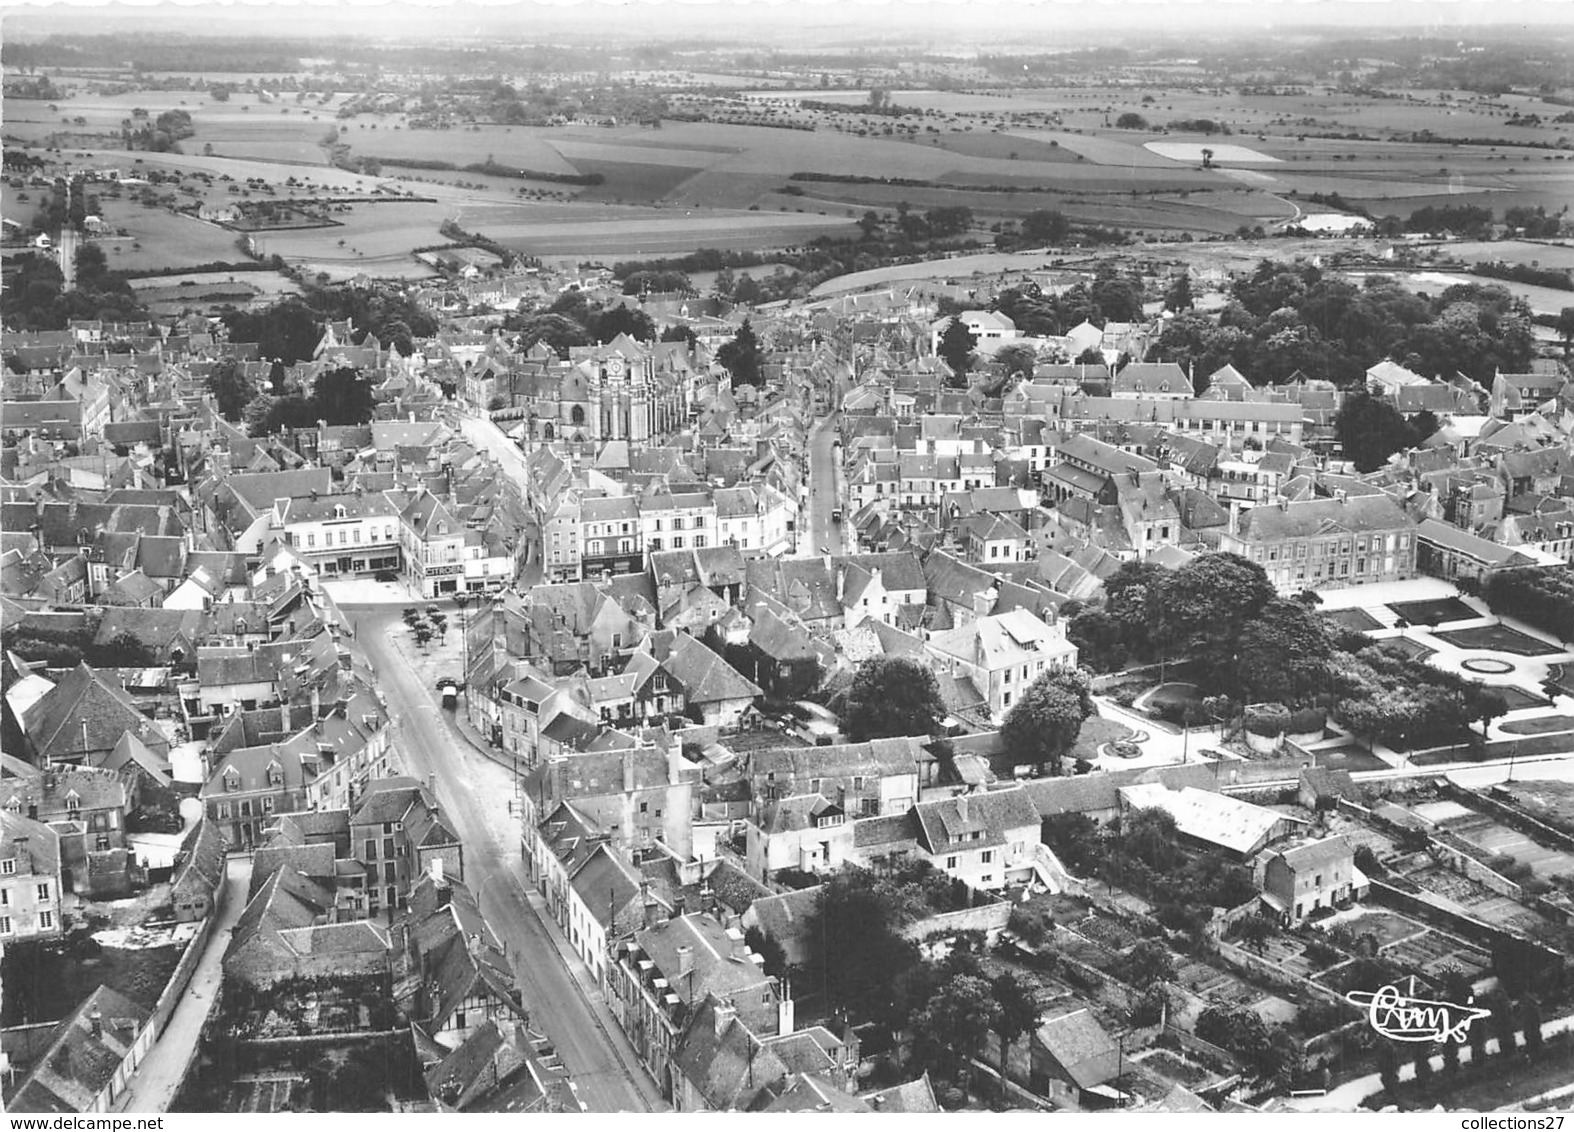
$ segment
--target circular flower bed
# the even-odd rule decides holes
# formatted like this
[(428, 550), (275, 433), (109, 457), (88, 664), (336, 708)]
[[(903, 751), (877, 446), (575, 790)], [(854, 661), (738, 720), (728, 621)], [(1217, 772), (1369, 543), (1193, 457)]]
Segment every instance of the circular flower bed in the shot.
[(1125, 759), (1133, 759), (1141, 756), (1141, 750), (1137, 743), (1128, 739), (1114, 742), (1106, 745), (1106, 753), (1114, 757)]
[(1466, 658), (1461, 663), (1461, 667), (1468, 671), (1483, 674), (1495, 674), (1499, 675), (1511, 673), (1516, 669), (1512, 663), (1497, 658), (1481, 657)]

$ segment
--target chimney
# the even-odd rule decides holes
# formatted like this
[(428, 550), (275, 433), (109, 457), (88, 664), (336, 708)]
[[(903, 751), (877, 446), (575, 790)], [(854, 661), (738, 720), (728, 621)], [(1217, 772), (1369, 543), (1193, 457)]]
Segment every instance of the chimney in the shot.
[(795, 1029), (795, 1005), (790, 993), (790, 983), (784, 981), (778, 1004), (778, 1036), (784, 1036), (792, 1034)]
[(839, 603), (843, 600), (845, 589), (845, 569), (836, 572), (836, 591), (837, 599)]
[(634, 791), (636, 781), (634, 755), (633, 750), (627, 750), (623, 753), (622, 762), (623, 788), (624, 793), (630, 793)]
[(445, 881), (444, 862), (440, 856), (434, 856), (429, 862), (428, 868), (429, 874), (435, 886), (443, 887)]
[(90, 1028), (92, 1035), (96, 1038), (101, 1038), (103, 1034), (103, 1016), (102, 1011), (95, 1007), (89, 1017)]
[(678, 965), (677, 977), (681, 978), (690, 977), (693, 973), (693, 947), (688, 945), (680, 945), (676, 950)]
[(736, 1018), (737, 1012), (736, 1007), (730, 1002), (718, 1002), (715, 1007), (714, 1014), (715, 1033), (718, 1038), (722, 1036), (729, 1024)]
[(964, 794), (958, 795), (956, 799), (959, 819), (965, 824), (969, 819), (969, 803), (968, 794)]
[(674, 740), (669, 743), (667, 750), (668, 772), (668, 784), (677, 785), (681, 783), (683, 778), (683, 772), (686, 762), (682, 754), (682, 744)]

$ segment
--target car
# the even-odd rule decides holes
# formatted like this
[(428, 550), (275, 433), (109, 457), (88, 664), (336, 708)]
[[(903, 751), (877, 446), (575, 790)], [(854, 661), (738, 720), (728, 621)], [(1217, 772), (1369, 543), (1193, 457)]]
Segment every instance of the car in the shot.
[(463, 682), (456, 677), (450, 675), (439, 677), (436, 681), (435, 686), (439, 691), (451, 686), (457, 688), (462, 687)]

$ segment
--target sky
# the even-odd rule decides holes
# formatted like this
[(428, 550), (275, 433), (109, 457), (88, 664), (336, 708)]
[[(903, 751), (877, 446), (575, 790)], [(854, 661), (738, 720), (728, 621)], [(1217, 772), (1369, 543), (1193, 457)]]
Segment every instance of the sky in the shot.
[[(1111, 32), (1136, 30), (1159, 35), (1215, 30), (1408, 28), (1425, 32), (1574, 23), (1574, 0), (742, 0), (432, 0), (423, 4), (391, 0), (267, 0), (232, 3), (126, 0), (108, 4), (86, 0), (0, 0), (11, 34), (179, 29), (195, 34), (362, 35), (396, 39), (506, 35), (516, 39), (578, 38), (595, 35), (623, 38), (758, 38), (762, 47), (818, 41), (891, 42), (951, 34), (968, 43), (1009, 51), (1014, 41), (1049, 37), (1107, 39)], [(193, 8), (203, 12), (200, 25), (190, 19)]]

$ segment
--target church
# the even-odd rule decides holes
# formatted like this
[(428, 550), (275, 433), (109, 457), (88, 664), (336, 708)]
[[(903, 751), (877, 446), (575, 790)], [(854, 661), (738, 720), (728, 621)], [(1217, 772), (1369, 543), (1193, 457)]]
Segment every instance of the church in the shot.
[(522, 425), (534, 441), (597, 445), (611, 440), (657, 443), (688, 426), (696, 381), (704, 366), (685, 342), (644, 344), (624, 334), (603, 345), (572, 348), (566, 364), (539, 346), (531, 351), (521, 371), (513, 375), (511, 407), (523, 410)]

